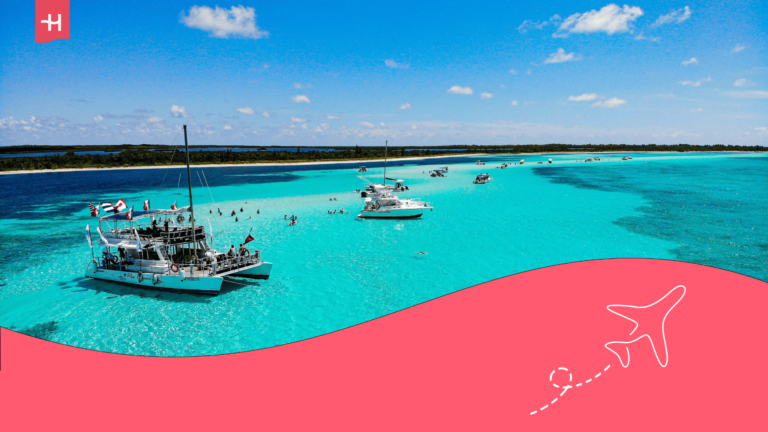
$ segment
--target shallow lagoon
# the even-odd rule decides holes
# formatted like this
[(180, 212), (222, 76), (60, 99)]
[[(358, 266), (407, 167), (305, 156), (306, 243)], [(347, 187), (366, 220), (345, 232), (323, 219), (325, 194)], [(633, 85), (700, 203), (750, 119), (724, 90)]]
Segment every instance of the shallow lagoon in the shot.
[[(475, 166), (476, 157), (391, 162), (387, 176), (405, 179), (412, 191), (402, 195), (423, 198), (436, 207), (421, 220), (391, 221), (355, 220), (363, 200), (352, 190), (364, 187), (353, 164), (298, 166), (213, 168), (191, 170), (198, 218), (214, 227), (216, 247), (238, 244), (253, 226), (254, 246), (262, 250), (264, 259), (275, 264), (270, 281), (229, 283), (217, 298), (142, 290), (82, 278), (90, 256), (82, 228), (97, 221), (88, 215), (88, 203), (122, 198), (138, 208), (148, 198), (155, 208), (187, 203), (185, 170), (125, 170), (1, 176), (0, 191), (0, 325), (64, 344), (111, 352), (163, 356), (190, 356), (237, 352), (284, 344), (348, 327), (473, 285), (515, 273), (562, 263), (603, 258), (643, 257), (682, 260), (723, 268), (768, 281), (768, 158), (763, 154), (632, 154), (634, 161), (619, 161), (621, 155), (602, 155), (602, 163), (584, 163), (587, 154), (483, 156), (486, 166)], [(423, 172), (448, 164), (448, 178), (432, 178)], [(479, 172), (490, 172), (494, 180), (485, 186), (471, 183)], [(527, 164), (499, 171), (495, 166), (523, 158)], [(371, 180), (382, 173), (381, 163), (367, 163)], [(300, 223), (288, 228), (284, 215), (298, 214)], [(243, 206), (238, 224), (227, 214)], [(344, 207), (352, 213), (328, 215), (327, 211)], [(204, 172), (211, 189), (200, 187)], [(219, 206), (226, 216), (207, 213)], [(550, 157), (555, 164), (536, 165)]]

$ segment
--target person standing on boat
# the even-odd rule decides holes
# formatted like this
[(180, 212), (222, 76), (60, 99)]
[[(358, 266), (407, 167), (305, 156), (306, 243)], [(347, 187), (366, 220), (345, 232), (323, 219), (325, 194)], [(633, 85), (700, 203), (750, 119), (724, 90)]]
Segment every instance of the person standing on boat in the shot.
[(234, 245), (232, 244), (230, 249), (227, 254), (228, 257), (230, 258), (234, 258), (236, 255), (234, 247)]
[(241, 258), (243, 256), (250, 255), (250, 251), (242, 244), (240, 244), (240, 250), (239, 250)]
[(169, 232), (169, 221), (167, 217), (164, 222), (164, 227), (166, 234)]

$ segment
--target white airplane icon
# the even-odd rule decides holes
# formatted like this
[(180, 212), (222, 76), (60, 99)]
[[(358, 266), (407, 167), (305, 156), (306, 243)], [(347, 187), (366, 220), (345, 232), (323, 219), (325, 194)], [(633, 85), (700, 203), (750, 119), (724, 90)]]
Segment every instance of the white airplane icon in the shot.
[[(635, 323), (635, 328), (628, 334), (633, 335), (640, 328), (640, 336), (633, 340), (627, 341), (615, 341), (606, 343), (605, 347), (618, 356), (622, 366), (625, 368), (629, 366), (630, 358), (629, 345), (645, 337), (648, 338), (657, 360), (662, 367), (666, 367), (669, 359), (668, 354), (664, 327), (666, 319), (670, 312), (682, 299), (686, 292), (686, 288), (681, 285), (674, 288), (659, 300), (647, 306), (613, 305), (608, 305), (607, 309), (611, 312)], [(663, 352), (657, 351), (657, 344), (663, 345)], [(640, 323), (641, 318), (647, 318)], [(623, 359), (626, 354), (626, 361)]]

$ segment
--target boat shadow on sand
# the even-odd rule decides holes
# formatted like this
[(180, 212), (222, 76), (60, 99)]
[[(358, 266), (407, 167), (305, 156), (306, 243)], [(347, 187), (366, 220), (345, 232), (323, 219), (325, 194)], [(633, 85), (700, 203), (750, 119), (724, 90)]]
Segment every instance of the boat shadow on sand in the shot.
[[(72, 283), (59, 282), (60, 288), (70, 290), (73, 292), (92, 292), (96, 295), (107, 295), (106, 299), (111, 300), (117, 297), (128, 297), (149, 298), (161, 301), (196, 304), (204, 304), (211, 303), (217, 296), (202, 294), (166, 291), (158, 289), (145, 289), (137, 288), (132, 285), (125, 285), (114, 282), (105, 282), (84, 278)], [(238, 290), (247, 286), (260, 287), (260, 283), (253, 281), (245, 281), (239, 280), (233, 281), (225, 280), (222, 285), (221, 289), (218, 296), (224, 295)]]

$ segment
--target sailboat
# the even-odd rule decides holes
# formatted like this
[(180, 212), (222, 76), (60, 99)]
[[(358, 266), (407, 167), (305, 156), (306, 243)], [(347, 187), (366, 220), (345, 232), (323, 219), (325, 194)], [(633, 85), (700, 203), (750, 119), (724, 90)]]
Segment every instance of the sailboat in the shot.
[(92, 248), (92, 260), (86, 268), (85, 277), (153, 289), (216, 295), (220, 292), (225, 277), (240, 277), (265, 280), (269, 278), (272, 264), (261, 260), (261, 250), (230, 251), (226, 254), (209, 246), (204, 226), (196, 225), (194, 213), (186, 125), (184, 125), (185, 148), (187, 153), (186, 164), (190, 205), (186, 207), (166, 209), (148, 209), (141, 211), (116, 212), (99, 218), (98, 233), (103, 250), (99, 258), (94, 253), (90, 227), (86, 228), (88, 241)]
[(428, 210), (432, 212), (433, 208), (424, 202), (413, 199), (400, 199), (397, 195), (393, 194), (386, 184), (387, 179), (396, 181), (396, 187), (402, 187), (402, 180), (396, 180), (386, 177), (387, 163), (387, 156), (388, 140), (385, 143), (385, 158), (384, 177), (383, 184), (378, 187), (374, 187), (365, 200), (366, 203), (358, 217), (362, 219), (408, 219), (421, 217)]

